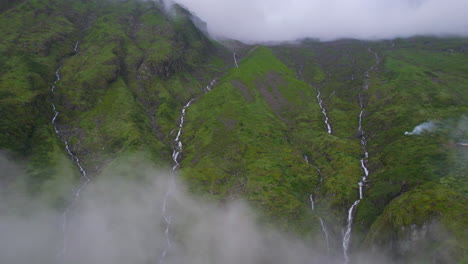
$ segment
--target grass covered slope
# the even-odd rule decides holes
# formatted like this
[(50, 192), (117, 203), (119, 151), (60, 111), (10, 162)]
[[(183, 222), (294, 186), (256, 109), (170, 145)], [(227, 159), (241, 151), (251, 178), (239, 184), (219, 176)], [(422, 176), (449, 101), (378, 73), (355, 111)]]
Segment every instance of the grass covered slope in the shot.
[[(2, 114), (0, 121), (0, 148), (7, 151), (8, 155), (17, 160), (27, 160), (24, 164), (28, 173), (24, 179), (17, 179), (18, 183), (24, 182), (32, 193), (39, 194), (50, 193), (46, 195), (56, 202), (61, 199), (66, 199), (65, 195), (71, 187), (72, 179), (63, 177), (63, 172), (74, 171), (73, 164), (69, 161), (63, 145), (54, 132), (51, 122), (53, 115), (52, 106), (48, 101), (50, 97), (50, 88), (54, 75), (56, 61), (70, 53), (73, 35), (76, 29), (62, 11), (57, 3), (50, 1), (28, 1), (0, 14), (0, 25), (7, 25), (0, 30), (0, 110)], [(65, 175), (73, 175), (72, 172)]]
[[(241, 195), (287, 229), (312, 230), (314, 234), (320, 234), (319, 221), (311, 214), (309, 196), (313, 192), (320, 211), (325, 214), (331, 208), (333, 213), (327, 217), (330, 222), (340, 223), (344, 216), (343, 204), (352, 202), (356, 189), (353, 185), (359, 178), (360, 173), (359, 160), (359, 146), (357, 140), (342, 139), (326, 133), (323, 116), (316, 99), (316, 90), (302, 81), (296, 79), (294, 72), (274, 56), (269, 48), (258, 47), (239, 63), (239, 67), (232, 70), (223, 77), (213, 91), (209, 92), (191, 106), (187, 113), (187, 121), (183, 134), (184, 149), (183, 172), (184, 178), (192, 184), (196, 190), (224, 199), (230, 199)], [(320, 177), (314, 165), (320, 167), (325, 179), (321, 187)], [(304, 155), (310, 156), (311, 164), (306, 163)]]
[[(327, 224), (332, 252), (342, 252), (342, 229), (346, 224), (348, 209), (359, 196), (357, 184), (363, 173), (359, 162), (364, 154), (358, 131), (359, 95), (364, 97), (363, 128), (367, 137), (370, 175), (362, 200), (356, 210), (352, 235), (352, 251), (373, 246), (394, 256), (397, 262), (410, 263), (432, 259), (447, 263), (463, 261), (467, 246), (466, 238), (460, 230), (466, 229), (467, 161), (467, 132), (468, 95), (467, 40), (423, 38), (376, 42), (345, 40), (323, 43), (308, 41), (298, 44), (273, 47), (250, 47), (234, 41), (225, 43), (238, 53), (239, 68), (227, 69), (233, 65), (231, 52), (205, 37), (192, 21), (190, 13), (177, 5), (171, 17), (152, 2), (128, 1), (95, 1), (29, 0), (8, 3), (8, 9), (0, 14), (0, 36), (0, 150), (13, 159), (22, 161), (28, 173), (16, 183), (26, 182), (30, 190), (59, 205), (80, 176), (52, 127), (52, 101), (60, 112), (57, 123), (61, 138), (66, 140), (91, 174), (118, 167), (121, 160), (146, 160), (158, 166), (167, 166), (182, 107), (190, 100), (195, 99), (188, 109), (182, 135), (183, 147), (181, 173), (193, 191), (219, 201), (244, 198), (257, 208), (262, 221), (316, 239), (321, 246), (325, 245), (318, 216)], [(431, 130), (418, 135), (404, 135), (424, 122), (431, 122)], [(317, 98), (319, 93), (333, 131), (328, 134)], [(382, 59), (366, 78), (366, 72), (375, 62), (373, 51)], [(53, 95), (50, 90), (59, 68), (60, 80)], [(209, 93), (205, 87), (215, 79), (217, 83)], [(315, 201), (315, 211), (310, 210), (310, 194)], [(365, 79), (369, 77), (369, 90), (364, 89)], [(427, 257), (417, 252), (433, 252)]]
[[(372, 242), (384, 240), (398, 240), (409, 236), (411, 228), (418, 230), (434, 222), (440, 223), (448, 233), (450, 238), (456, 237), (457, 247), (449, 246), (456, 257), (440, 253), (448, 248), (443, 239), (439, 241), (429, 241), (421, 246), (437, 249), (432, 256), (448, 262), (459, 259), (461, 252), (466, 251), (467, 243), (457, 235), (461, 226), (467, 225), (459, 210), (466, 207), (467, 166), (466, 149), (457, 147), (457, 142), (467, 141), (466, 126), (466, 114), (468, 110), (468, 82), (466, 78), (468, 71), (466, 63), (468, 56), (465, 52), (452, 52), (459, 45), (463, 45), (463, 40), (455, 41), (450, 48), (440, 49), (443, 40), (426, 41), (417, 48), (405, 46), (404, 42), (384, 52), (385, 59), (369, 90), (369, 110), (365, 125), (369, 134), (370, 149), (373, 154), (371, 161), (374, 172), (368, 191), (367, 202), (358, 213), (359, 222), (364, 225), (369, 225), (376, 219), (367, 238)], [(433, 128), (418, 135), (404, 135), (404, 131), (412, 131), (414, 127), (425, 122), (433, 122)], [(391, 225), (394, 229), (382, 229), (391, 214), (405, 221), (396, 221)], [(405, 257), (412, 256), (418, 249), (408, 250), (402, 254), (402, 248), (393, 248)], [(408, 215), (407, 207), (419, 208)], [(402, 207), (396, 206), (404, 200), (406, 204)], [(416, 44), (421, 42), (413, 39)], [(434, 198), (428, 202), (429, 197)]]
[[(306, 85), (294, 79), (292, 73), (265, 48), (259, 48), (240, 63), (240, 67), (232, 70), (222, 78), (214, 90), (206, 94), (189, 108), (187, 115), (188, 121), (184, 129), (183, 138), (184, 146), (183, 175), (198, 191), (210, 193), (216, 197), (231, 199), (240, 195), (247, 198), (255, 205), (264, 209), (271, 216), (276, 218), (285, 226), (289, 223), (306, 221), (304, 215), (307, 207), (304, 199), (312, 187), (317, 184), (318, 176), (305, 162), (299, 149), (290, 143), (287, 134), (288, 126), (281, 120), (290, 105), (290, 100), (296, 99), (298, 91), (309, 89)], [(266, 78), (273, 75), (276, 79)]]
[(103, 7), (98, 14), (98, 18), (92, 22), (92, 26), (84, 32), (77, 54), (66, 61), (62, 70), (64, 78), (60, 85), (60, 103), (66, 114), (70, 139), (75, 141), (75, 150), (78, 154), (82, 153), (90, 167), (98, 169), (113, 155), (125, 155), (143, 151), (150, 155), (150, 159), (161, 165), (170, 159), (170, 145), (163, 142), (172, 129), (176, 127), (177, 113), (176, 109), (190, 96), (201, 92), (199, 88), (203, 86), (191, 73), (202, 75), (202, 81), (208, 82), (209, 75), (216, 71), (200, 63), (208, 63), (213, 57), (207, 56), (207, 51), (214, 48), (211, 44), (195, 27), (186, 13), (176, 10), (174, 17), (168, 17), (154, 4), (130, 1)]
[[(363, 127), (366, 132), (370, 157), (369, 164), (371, 175), (365, 190), (364, 198), (359, 205), (354, 221), (353, 246), (358, 248), (365, 239), (365, 246), (378, 245), (402, 262), (412, 262), (422, 260), (422, 255), (417, 254), (418, 250), (437, 249), (431, 257), (443, 262), (459, 262), (467, 243), (457, 233), (461, 226), (467, 226), (458, 210), (466, 207), (467, 166), (466, 150), (456, 143), (466, 142), (467, 85), (466, 50), (467, 41), (463, 39), (447, 39), (415, 38), (388, 42), (371, 43), (348, 41), (341, 41), (329, 43), (318, 43), (312, 42), (275, 48), (275, 53), (308, 82), (319, 88), (335, 135), (349, 139), (354, 138), (359, 108), (357, 93), (364, 92), (366, 110), (363, 117)], [(411, 237), (411, 232), (419, 232), (432, 223), (436, 223), (446, 230), (443, 234), (453, 244), (447, 244), (446, 239), (435, 240), (439, 233), (430, 231), (426, 232), (429, 242), (407, 243), (405, 248), (394, 245)], [(372, 72), (368, 91), (363, 90), (364, 71), (368, 70), (373, 54), (367, 51), (370, 46), (383, 60)], [(411, 132), (416, 126), (425, 122), (432, 122), (433, 128), (430, 132), (419, 135), (404, 135), (405, 130)], [(410, 208), (418, 208), (420, 210), (406, 213), (395, 205), (404, 198)], [(424, 203), (432, 191), (440, 196), (428, 206)], [(329, 183), (335, 190), (339, 183), (331, 182), (332, 177), (324, 177), (324, 187)], [(439, 208), (453, 203), (459, 209), (449, 208), (440, 212)], [(393, 221), (404, 214), (405, 221)], [(449, 246), (452, 253), (442, 254)], [(337, 170), (333, 169), (330, 174), (336, 176)], [(357, 181), (349, 183), (357, 188)], [(412, 195), (423, 191), (423, 195)], [(442, 196), (445, 191), (448, 197)], [(318, 152), (320, 157), (324, 152)]]
[(390, 203), (372, 226), (366, 242), (375, 249), (386, 250), (389, 255), (393, 255), (396, 259), (410, 263), (420, 262), (451, 263), (463, 263), (467, 260), (465, 254), (468, 242), (464, 230), (468, 223), (466, 218), (467, 204), (466, 197), (451, 189), (435, 184), (425, 184), (396, 198)]
[[(59, 112), (57, 123), (61, 138), (68, 141), (71, 149), (82, 161), (84, 167), (91, 173), (99, 171), (115, 158), (141, 154), (161, 166), (169, 162), (171, 145), (164, 141), (172, 129), (177, 126), (178, 110), (186, 99), (202, 92), (201, 88), (219, 73), (223, 63), (216, 59), (214, 53), (219, 52), (211, 43), (191, 22), (189, 13), (178, 7), (171, 18), (154, 3), (133, 1), (118, 2), (110, 1), (64, 1), (30, 0), (0, 14), (1, 25), (10, 25), (0, 30), (0, 107), (3, 115), (1, 120), (0, 149), (7, 150), (15, 159), (24, 160), (30, 172), (26, 181), (33, 183), (32, 190), (39, 191), (44, 186), (53, 186), (52, 179), (57, 179), (57, 185), (61, 184), (60, 168), (65, 164), (72, 170), (74, 165), (69, 159), (64, 146), (55, 133), (51, 121), (54, 114), (50, 102), (54, 102)], [(50, 93), (57, 68), (61, 79), (56, 85), (55, 94)]]

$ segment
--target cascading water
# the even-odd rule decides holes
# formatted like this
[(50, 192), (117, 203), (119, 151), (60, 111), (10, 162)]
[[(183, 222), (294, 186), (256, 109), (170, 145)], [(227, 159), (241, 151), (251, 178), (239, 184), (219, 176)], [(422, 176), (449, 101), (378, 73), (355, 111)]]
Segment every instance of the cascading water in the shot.
[[(328, 134), (332, 134), (332, 129), (330, 124), (329, 123), (329, 118), (325, 108), (323, 105), (323, 101), (320, 96), (321, 96), (321, 93), (319, 89), (316, 89), (317, 93), (317, 95), (316, 97), (320, 108), (322, 113), (323, 114), (325, 119), (324, 121), (327, 131)], [(300, 64), (298, 72), (296, 73), (296, 77), (298, 80), (302, 76), (303, 66), (304, 65)], [(329, 96), (331, 97), (335, 92), (334, 90), (333, 93)]]
[(75, 55), (78, 51), (80, 41), (77, 41), (75, 44), (74, 49)]
[(315, 205), (313, 197), (313, 196), (312, 192), (309, 197), (309, 199), (311, 203), (311, 207), (312, 211), (315, 211)]
[(187, 104), (185, 104), (182, 110), (180, 117), (179, 129), (178, 129), (176, 138), (174, 140), (174, 146), (172, 152), (172, 161), (174, 162), (174, 166), (172, 167), (172, 171), (167, 190), (164, 196), (161, 212), (163, 217), (166, 224), (165, 237), (166, 235), (166, 246), (163, 251), (159, 259), (159, 263), (163, 263), (166, 258), (167, 253), (171, 247), (171, 238), (169, 232), (171, 227), (172, 217), (167, 211), (167, 201), (174, 185), (175, 177), (175, 171), (180, 167), (179, 158), (182, 151), (182, 141), (180, 140), (180, 136), (182, 133), (182, 129), (184, 125), (184, 120), (187, 109), (193, 101), (193, 99), (190, 99)]
[(233, 56), (234, 62), (236, 67), (239, 67), (236, 54), (234, 51)]
[[(62, 229), (63, 235), (62, 248), (57, 257), (64, 257), (66, 253), (67, 247), (67, 230), (68, 214), (71, 207), (79, 198), (82, 191), (87, 185), (91, 180), (86, 171), (82, 165), (80, 159), (71, 151), (70, 146), (68, 141), (61, 136), (57, 124), (57, 118), (60, 114), (55, 104), (51, 101), (52, 108), (54, 112), (54, 115), (51, 121), (55, 132), (57, 136), (65, 145), (65, 149), (73, 162), (74, 162), (79, 169), (81, 176), (81, 181), (79, 185), (72, 191), (72, 198), (69, 202), (62, 214)], [(55, 73), (56, 79), (51, 87), (51, 91), (52, 95), (55, 95), (56, 84), (61, 80), (60, 71), (63, 66), (59, 66)], [(77, 53), (79, 45), (79, 41), (76, 42), (73, 51)]]
[(212, 90), (213, 85), (216, 83), (217, 79), (213, 79), (210, 83), (210, 84), (206, 86), (206, 88), (205, 93), (206, 93)]
[(321, 226), (322, 231), (325, 237), (327, 249), (327, 253), (329, 254), (330, 252), (329, 237), (327, 229), (325, 224), (322, 218), (319, 215), (319, 218)]
[[(178, 130), (174, 142), (173, 149), (172, 158), (174, 165), (172, 168), (172, 172), (169, 180), (169, 184), (163, 199), (163, 202), (161, 212), (165, 222), (166, 226), (165, 231), (166, 245), (159, 259), (159, 263), (163, 264), (169, 250), (172, 246), (170, 235), (170, 229), (172, 221), (172, 216), (168, 213), (167, 208), (168, 199), (172, 191), (172, 189), (175, 183), (175, 172), (180, 166), (180, 156), (183, 149), (183, 145), (180, 139), (184, 123), (185, 116), (187, 109), (191, 104), (195, 100), (192, 97), (183, 107), (181, 113)], [(205, 93), (212, 90), (214, 84), (216, 83), (217, 79), (213, 79), (207, 87)]]
[[(367, 162), (369, 155), (367, 149), (367, 140), (362, 126), (362, 122), (365, 109), (364, 97), (361, 92), (359, 95), (359, 103), (361, 110), (358, 117), (358, 132), (360, 136), (360, 141), (362, 148), (364, 152), (363, 158), (360, 159), (360, 165), (364, 175), (358, 183), (359, 193), (359, 199), (355, 201), (348, 211), (346, 231), (343, 237), (343, 251), (345, 260), (345, 264), (349, 264), (349, 257), (348, 253), (350, 240), (351, 236), (353, 219), (354, 213), (358, 205), (363, 198), (363, 189), (369, 175), (369, 171), (367, 167)], [(380, 60), (377, 53), (372, 51), (369, 47), (368, 52), (374, 53), (375, 59), (375, 63), (365, 72), (364, 87), (364, 91), (367, 91), (369, 87), (370, 72), (379, 64)]]
[(319, 89), (317, 89), (317, 97), (316, 97), (322, 112), (325, 118), (325, 122), (324, 120), (327, 130), (328, 134), (331, 134), (332, 132), (332, 131), (331, 127), (329, 123), (329, 119), (325, 108), (323, 106), (323, 102), (321, 98), (320, 97), (321, 93)]
[[(320, 179), (319, 184), (312, 194), (310, 194), (309, 198), (311, 203), (311, 207), (312, 211), (315, 211), (315, 205), (313, 197), (313, 194), (318, 192), (319, 191), (323, 181), (323, 176), (319, 168), (315, 165), (310, 163), (307, 155), (304, 155), (304, 160), (305, 158), (306, 163), (313, 165), (317, 171), (320, 176)], [(330, 250), (329, 243), (329, 237), (327, 229), (325, 224), (321, 216), (318, 216), (320, 221), (322, 231), (324, 235), (326, 243), (327, 249), (328, 254)]]

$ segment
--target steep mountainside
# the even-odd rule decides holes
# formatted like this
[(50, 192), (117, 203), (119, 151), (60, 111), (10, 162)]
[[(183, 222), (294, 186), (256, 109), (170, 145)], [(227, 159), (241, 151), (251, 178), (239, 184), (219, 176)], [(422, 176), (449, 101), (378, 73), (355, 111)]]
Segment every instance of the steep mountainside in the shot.
[[(123, 160), (146, 160), (158, 167), (169, 168), (178, 156), (171, 158), (175, 136), (184, 147), (180, 159), (180, 176), (194, 193), (222, 205), (231, 200), (244, 199), (258, 212), (258, 221), (304, 239), (314, 240), (314, 246), (328, 250), (340, 260), (349, 253), (353, 262), (360, 262), (356, 251), (384, 252), (397, 263), (463, 263), (467, 261), (467, 230), (468, 98), (468, 39), (419, 37), (375, 42), (352, 40), (321, 42), (305, 40), (300, 43), (271, 46), (247, 45), (233, 41), (218, 42), (209, 38), (197, 26), (204, 24), (179, 5), (166, 12), (155, 2), (64, 0), (9, 1), (0, 7), (0, 149), (2, 156), (19, 163), (26, 173), (19, 178), (9, 172), (0, 177), (2, 192), (25, 184), (31, 196), (52, 204), (60, 210), (65, 207), (71, 192), (80, 182), (80, 165), (92, 180), (120, 165)], [(181, 111), (185, 121), (182, 133), (177, 135)]]

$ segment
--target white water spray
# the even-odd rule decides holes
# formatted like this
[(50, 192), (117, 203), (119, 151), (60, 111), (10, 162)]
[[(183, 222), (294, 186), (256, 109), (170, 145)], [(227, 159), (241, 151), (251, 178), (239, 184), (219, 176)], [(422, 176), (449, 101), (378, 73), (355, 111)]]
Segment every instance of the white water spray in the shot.
[[(349, 264), (349, 257), (348, 253), (351, 236), (354, 213), (358, 205), (363, 198), (363, 189), (367, 181), (369, 175), (369, 171), (367, 167), (367, 161), (369, 156), (367, 149), (367, 140), (362, 126), (362, 122), (365, 111), (364, 95), (361, 92), (359, 95), (359, 104), (361, 108), (358, 118), (358, 132), (360, 136), (360, 142), (364, 152), (364, 156), (360, 160), (360, 165), (364, 175), (358, 183), (359, 193), (359, 199), (355, 201), (348, 211), (346, 231), (344, 234), (342, 244), (343, 248), (343, 252), (345, 260), (345, 264)], [(380, 61), (379, 55), (375, 52), (373, 52), (369, 47), (368, 51), (374, 53), (375, 59), (375, 64), (370, 67), (365, 73), (364, 86), (363, 90), (365, 91), (369, 90), (370, 72), (376, 68)]]
[(323, 102), (321, 98), (320, 97), (321, 93), (320, 90), (317, 89), (317, 95), (316, 97), (322, 112), (325, 118), (325, 120), (324, 121), (327, 129), (327, 133), (330, 134), (332, 133), (332, 131), (331, 127), (329, 123), (329, 119), (325, 108), (323, 106)]

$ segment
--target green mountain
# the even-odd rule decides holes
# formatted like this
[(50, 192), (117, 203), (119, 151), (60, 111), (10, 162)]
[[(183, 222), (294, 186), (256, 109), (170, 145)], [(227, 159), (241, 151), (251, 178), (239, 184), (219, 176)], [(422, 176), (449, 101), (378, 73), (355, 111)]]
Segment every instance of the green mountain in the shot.
[[(184, 146), (180, 162), (180, 175), (193, 193), (222, 204), (233, 199), (245, 199), (258, 212), (261, 223), (305, 239), (323, 236), (321, 222), (325, 222), (330, 236), (330, 250), (337, 255), (343, 254), (343, 236), (348, 227), (352, 228), (349, 252), (385, 252), (396, 263), (467, 263), (467, 234), (468, 94), (468, 39), (423, 37), (371, 42), (352, 40), (325, 42), (305, 40), (295, 44), (269, 45), (247, 45), (234, 41), (218, 42), (209, 38), (196, 26), (200, 21), (179, 5), (166, 12), (155, 2), (72, 0), (30, 0), (26, 1), (8, 1), (0, 7), (0, 149), (6, 158), (19, 163), (26, 173), (18, 177), (8, 172), (0, 181), (6, 190), (24, 184), (32, 196), (63, 209), (73, 189), (81, 180), (76, 158), (92, 180), (125, 161), (145, 160), (157, 167), (170, 168), (174, 164), (171, 156), (182, 110), (186, 109), (185, 122), (180, 138)], [(351, 212), (353, 223), (348, 225), (350, 207), (359, 201)], [(360, 199), (358, 182), (362, 183), (362, 199)], [(326, 248), (323, 240), (318, 246)]]

